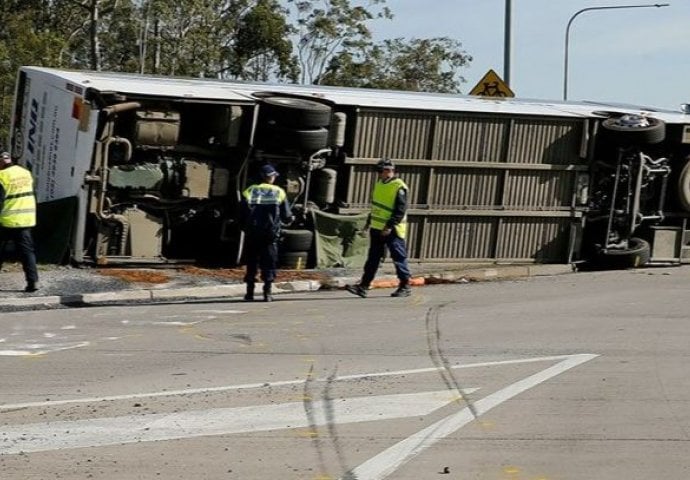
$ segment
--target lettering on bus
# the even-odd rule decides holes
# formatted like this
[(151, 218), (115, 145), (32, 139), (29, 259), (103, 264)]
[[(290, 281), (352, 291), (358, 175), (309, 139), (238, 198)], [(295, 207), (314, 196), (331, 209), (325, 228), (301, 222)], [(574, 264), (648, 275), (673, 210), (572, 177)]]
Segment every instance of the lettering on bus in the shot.
[(37, 144), (36, 137), (38, 128), (39, 108), (39, 102), (35, 99), (31, 99), (29, 119), (29, 128), (27, 140), (27, 149), (30, 154), (30, 158), (27, 159), (27, 166), (31, 171), (33, 164), (33, 160), (36, 154)]
[(55, 106), (52, 113), (50, 128), (50, 139), (48, 148), (46, 172), (45, 176), (47, 189), (47, 199), (54, 199), (57, 193), (58, 179), (58, 155), (60, 140), (60, 130), (57, 119), (58, 113), (58, 107)]

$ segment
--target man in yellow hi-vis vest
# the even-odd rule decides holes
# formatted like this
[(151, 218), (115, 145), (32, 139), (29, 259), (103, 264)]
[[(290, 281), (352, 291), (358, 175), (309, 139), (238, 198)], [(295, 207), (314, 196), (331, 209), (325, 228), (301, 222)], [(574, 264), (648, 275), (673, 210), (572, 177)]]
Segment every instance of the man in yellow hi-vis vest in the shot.
[(364, 271), (359, 284), (345, 286), (349, 292), (364, 298), (368, 296), (368, 290), (384, 257), (386, 246), (394, 263), (399, 283), (398, 288), (390, 295), (394, 297), (408, 297), (411, 293), (409, 282), (411, 276), (408, 266), (405, 240), (407, 228), (406, 214), (408, 202), (408, 187), (395, 173), (395, 166), (389, 158), (382, 158), (376, 165), (379, 177), (373, 189), (371, 210), (368, 221), (370, 241), (367, 260), (364, 267)]
[(17, 248), (26, 279), (26, 292), (35, 292), (38, 288), (38, 277), (34, 247), (31, 230), (36, 224), (36, 201), (33, 188), (33, 180), (31, 172), (21, 166), (13, 164), (11, 156), (6, 152), (1, 152), (0, 157), (0, 266), (2, 262), (2, 256), (7, 241), (12, 240)]

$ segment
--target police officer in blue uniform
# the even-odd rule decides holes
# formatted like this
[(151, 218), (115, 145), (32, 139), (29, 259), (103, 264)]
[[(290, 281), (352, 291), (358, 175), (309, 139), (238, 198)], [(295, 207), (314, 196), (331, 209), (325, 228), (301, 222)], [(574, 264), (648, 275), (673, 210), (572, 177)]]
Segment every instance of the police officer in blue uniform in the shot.
[(263, 297), (266, 302), (272, 301), (272, 284), (276, 277), (278, 258), (278, 242), (282, 223), (289, 224), (292, 220), (292, 216), (285, 191), (274, 183), (279, 174), (271, 164), (261, 166), (262, 183), (249, 186), (243, 193), (242, 198), (243, 221), (245, 228), (245, 234), (246, 270), (244, 280), (247, 286), (244, 301), (253, 301), (257, 271), (261, 270), (261, 279), (264, 283), (263, 288)]

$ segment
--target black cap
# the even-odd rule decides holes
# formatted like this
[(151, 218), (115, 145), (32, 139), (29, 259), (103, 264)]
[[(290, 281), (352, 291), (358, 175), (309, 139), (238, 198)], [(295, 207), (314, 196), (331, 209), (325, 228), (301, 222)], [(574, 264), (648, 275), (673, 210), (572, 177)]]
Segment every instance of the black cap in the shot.
[(275, 176), (279, 176), (278, 172), (277, 171), (273, 166), (269, 164), (266, 164), (261, 167), (261, 172), (264, 177)]
[(395, 166), (393, 162), (392, 162), (389, 158), (385, 157), (379, 160), (376, 165), (377, 172), (381, 172), (387, 169), (394, 170)]

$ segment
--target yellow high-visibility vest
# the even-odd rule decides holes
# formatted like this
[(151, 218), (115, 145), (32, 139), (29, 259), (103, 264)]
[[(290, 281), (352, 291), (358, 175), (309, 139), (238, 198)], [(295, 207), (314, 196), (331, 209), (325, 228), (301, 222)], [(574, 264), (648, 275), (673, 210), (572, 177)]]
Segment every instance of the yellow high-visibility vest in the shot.
[(19, 228), (32, 227), (36, 225), (36, 202), (33, 189), (33, 179), (31, 172), (20, 166), (13, 165), (0, 171), (0, 184), (4, 190), (5, 196), (0, 213), (0, 226), (10, 228)]
[(257, 185), (252, 185), (243, 192), (243, 195), (247, 202), (250, 206), (259, 205), (279, 205), (286, 199), (286, 193), (282, 188), (272, 184), (266, 183), (262, 183)]
[[(377, 230), (384, 230), (387, 221), (391, 218), (397, 194), (400, 189), (408, 190), (407, 186), (400, 178), (395, 178), (388, 182), (384, 182), (379, 179), (375, 184), (372, 196), (371, 217), (370, 227)], [(395, 226), (396, 233), (400, 238), (405, 239), (407, 230), (407, 217), (405, 215), (400, 223)]]

